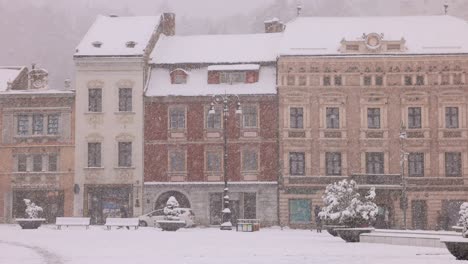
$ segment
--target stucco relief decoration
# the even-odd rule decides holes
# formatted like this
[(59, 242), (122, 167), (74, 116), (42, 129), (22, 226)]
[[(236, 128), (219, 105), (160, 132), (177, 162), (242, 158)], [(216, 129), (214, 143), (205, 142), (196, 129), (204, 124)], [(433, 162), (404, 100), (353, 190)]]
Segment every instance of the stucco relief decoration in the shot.
[(104, 86), (104, 82), (100, 80), (92, 80), (88, 82), (87, 85), (88, 88), (91, 89), (103, 88)]
[(373, 51), (377, 50), (381, 47), (383, 36), (383, 34), (372, 33), (365, 35), (364, 33), (363, 38), (365, 41), (366, 46), (368, 49)]
[(116, 86), (119, 88), (133, 88), (134, 84), (135, 83), (131, 80), (121, 80), (117, 82)]
[(94, 129), (95, 127), (96, 129), (97, 125), (102, 125), (103, 123), (103, 118), (102, 114), (98, 113), (87, 114), (87, 120), (88, 124), (92, 125)]
[(87, 142), (102, 142), (104, 139), (104, 137), (97, 133), (91, 133), (93, 134), (89, 134), (86, 138)]
[(33, 63), (31, 71), (29, 72), (29, 76), (30, 88), (33, 89), (43, 89), (48, 87), (48, 73), (46, 70), (34, 67), (36, 66)]
[(121, 124), (125, 125), (130, 124), (134, 122), (134, 114), (132, 113), (119, 113), (119, 115), (117, 115), (117, 121)]
[(133, 172), (131, 170), (127, 169), (121, 169), (118, 174), (118, 176), (120, 180), (131, 181), (131, 180), (133, 177)]
[(103, 171), (94, 169), (88, 169), (90, 170), (86, 171), (86, 180), (102, 179), (101, 178), (103, 177)]
[(134, 141), (135, 137), (136, 136), (127, 133), (123, 133), (116, 136), (116, 141), (121, 142), (130, 142)]

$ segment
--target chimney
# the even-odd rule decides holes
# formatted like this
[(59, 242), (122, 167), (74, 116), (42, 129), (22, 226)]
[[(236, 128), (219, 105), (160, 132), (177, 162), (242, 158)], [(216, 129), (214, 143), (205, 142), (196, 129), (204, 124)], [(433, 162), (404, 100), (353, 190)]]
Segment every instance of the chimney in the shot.
[(173, 13), (163, 13), (161, 23), (162, 21), (162, 33), (166, 35), (167, 36), (171, 36), (175, 35), (175, 14)]
[(276, 33), (283, 32), (285, 27), (285, 26), (282, 21), (275, 17), (276, 18), (274, 18), (270, 20), (264, 21), (265, 29), (265, 33)]

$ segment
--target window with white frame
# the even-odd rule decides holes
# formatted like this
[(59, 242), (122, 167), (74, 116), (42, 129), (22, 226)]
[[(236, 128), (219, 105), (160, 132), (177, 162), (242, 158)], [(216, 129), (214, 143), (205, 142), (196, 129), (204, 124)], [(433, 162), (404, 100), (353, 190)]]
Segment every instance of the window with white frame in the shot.
[(291, 107), (290, 110), (290, 128), (302, 129), (304, 128), (303, 123), (303, 108), (301, 107)]
[(408, 158), (408, 173), (410, 177), (423, 177), (424, 175), (424, 153), (409, 153)]
[(242, 165), (243, 171), (257, 171), (258, 169), (258, 151), (254, 149), (244, 149), (242, 152)]
[(44, 124), (44, 115), (42, 114), (33, 114), (32, 118), (33, 122), (33, 135), (39, 135), (43, 134)]
[(88, 92), (88, 111), (91, 112), (102, 112), (102, 89), (98, 88), (94, 88), (96, 89), (89, 89)]
[(305, 175), (305, 153), (303, 152), (290, 152), (289, 155), (289, 159), (290, 175), (296, 176), (300, 176)]
[(33, 162), (33, 172), (41, 172), (43, 168), (42, 166), (43, 164), (43, 158), (41, 154), (36, 154), (32, 156)]
[(380, 108), (368, 108), (367, 110), (368, 128), (371, 129), (381, 129)]
[(93, 143), (88, 143), (88, 167), (101, 167), (101, 143), (99, 142), (91, 142)]
[(338, 129), (340, 128), (340, 124), (339, 109), (338, 107), (327, 107), (326, 110), (326, 128), (329, 129)]
[(48, 119), (47, 132), (49, 135), (55, 135), (59, 134), (59, 125), (60, 115), (58, 114), (50, 114), (52, 115), (48, 115)]
[(222, 109), (219, 107), (215, 107), (214, 109), (214, 113), (209, 114), (209, 110), (206, 111), (206, 128), (211, 129), (218, 129), (222, 128)]
[(132, 143), (130, 142), (118, 142), (118, 166), (121, 167), (131, 167), (132, 165)]
[(186, 170), (186, 155), (185, 151), (181, 150), (174, 150), (169, 152), (169, 168), (170, 172), (185, 172)]
[(422, 107), (409, 107), (408, 110), (408, 129), (418, 129), (422, 128), (421, 108)]
[(29, 117), (26, 115), (18, 115), (17, 120), (17, 134), (21, 136), (24, 136), (29, 134)]
[(119, 88), (119, 112), (131, 112), (132, 110), (132, 88)]
[(18, 156), (17, 154), (17, 171), (20, 172), (26, 172), (27, 170), (27, 155), (23, 154), (19, 154)]
[(369, 174), (383, 174), (384, 172), (384, 153), (380, 152), (367, 152), (366, 155), (366, 173)]
[(257, 107), (252, 105), (246, 105), (248, 106), (243, 106), (242, 111), (243, 123), (243, 127), (246, 128), (257, 128)]
[(206, 154), (206, 171), (211, 172), (221, 172), (222, 170), (222, 153), (223, 152), (214, 150), (212, 151), (207, 151)]
[(173, 129), (185, 129), (185, 107), (174, 107), (170, 108), (170, 128)]
[(457, 107), (445, 107), (445, 120), (446, 128), (450, 128), (452, 129), (459, 128), (459, 108)]
[(329, 176), (338, 176), (342, 174), (341, 154), (340, 152), (327, 152), (325, 156), (326, 168), (326, 175)]
[(461, 153), (459, 152), (446, 152), (445, 155), (445, 172), (447, 177), (461, 177), (462, 175), (462, 164)]

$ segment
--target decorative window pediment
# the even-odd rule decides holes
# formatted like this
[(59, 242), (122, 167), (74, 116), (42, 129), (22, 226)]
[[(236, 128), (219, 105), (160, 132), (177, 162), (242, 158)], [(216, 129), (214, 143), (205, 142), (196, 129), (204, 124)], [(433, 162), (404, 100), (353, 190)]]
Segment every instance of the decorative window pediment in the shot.
[(391, 40), (385, 39), (383, 33), (371, 33), (367, 34), (365, 33), (360, 37), (355, 40), (349, 40), (342, 38), (340, 50), (343, 53), (378, 53), (399, 52), (403, 52), (406, 50), (405, 45), (406, 41), (403, 37), (399, 40)]

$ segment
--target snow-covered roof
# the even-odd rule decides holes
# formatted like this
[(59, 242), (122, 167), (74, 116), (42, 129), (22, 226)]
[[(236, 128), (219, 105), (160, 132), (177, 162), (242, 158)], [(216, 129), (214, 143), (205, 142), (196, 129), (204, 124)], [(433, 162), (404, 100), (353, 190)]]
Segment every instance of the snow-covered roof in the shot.
[(165, 68), (152, 68), (151, 77), (146, 92), (146, 96), (204, 96), (224, 93), (242, 95), (269, 94), (276, 94), (276, 68), (272, 66), (261, 66), (259, 73), (259, 81), (255, 83), (218, 84), (208, 84), (208, 68), (204, 67), (199, 69), (186, 70), (189, 73), (186, 84), (171, 84), (170, 70)]
[(260, 69), (260, 65), (258, 64), (232, 64), (228, 65), (214, 65), (208, 66), (208, 71), (246, 71), (250, 70), (250, 71), (254, 70), (258, 70)]
[(264, 62), (272, 62), (276, 61), (279, 44), (282, 34), (280, 33), (266, 33), (262, 34), (217, 35), (170, 36), (161, 36), (151, 55), (152, 63), (157, 64), (171, 64), (194, 63), (241, 63)]
[(406, 54), (439, 54), (468, 53), (468, 23), (461, 19), (449, 16), (401, 16), (397, 17), (300, 17), (287, 24), (279, 51), (280, 55), (342, 55), (339, 51), (342, 39), (349, 41), (361, 39), (363, 35), (372, 33), (383, 34), (383, 40), (400, 40), (404, 37), (407, 50), (400, 52)]
[[(77, 45), (75, 56), (140, 56), (144, 54), (147, 47), (152, 36), (156, 31), (160, 22), (160, 16), (144, 16), (122, 17), (107, 16), (99, 15), (78, 46)], [(135, 42), (135, 47), (126, 47), (129, 42)], [(100, 47), (95, 47), (94, 43), (96, 44), (101, 43)]]
[(8, 86), (8, 82), (14, 82), (18, 77), (25, 67), (0, 67), (0, 92), (2, 92), (6, 91)]
[(74, 94), (74, 92), (70, 90), (66, 90), (46, 89), (28, 89), (26, 90), (14, 90), (4, 91), (0, 91), (0, 95), (61, 95)]

